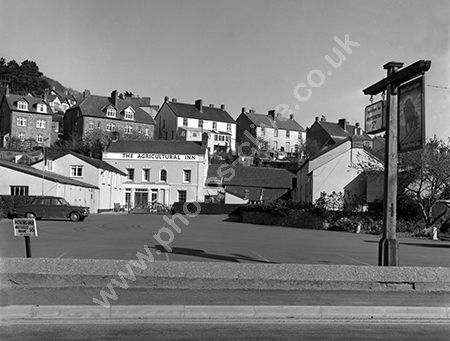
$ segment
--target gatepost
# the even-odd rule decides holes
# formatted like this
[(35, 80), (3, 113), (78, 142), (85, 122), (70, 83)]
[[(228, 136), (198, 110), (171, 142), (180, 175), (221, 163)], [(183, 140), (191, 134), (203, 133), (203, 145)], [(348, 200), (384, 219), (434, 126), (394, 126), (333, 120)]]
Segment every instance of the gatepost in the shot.
[[(378, 262), (378, 266), (397, 266), (399, 253), (398, 246), (398, 242), (396, 238), (397, 185), (398, 138), (399, 127), (397, 106), (398, 102), (397, 98), (398, 88), (401, 84), (424, 74), (431, 66), (431, 61), (420, 60), (398, 72), (398, 70), (403, 66), (403, 62), (389, 62), (382, 67), (387, 70), (387, 77), (367, 88), (363, 90), (363, 94), (373, 96), (386, 91), (386, 125), (384, 178), (383, 235), (379, 243)], [(425, 113), (422, 111), (422, 119)]]

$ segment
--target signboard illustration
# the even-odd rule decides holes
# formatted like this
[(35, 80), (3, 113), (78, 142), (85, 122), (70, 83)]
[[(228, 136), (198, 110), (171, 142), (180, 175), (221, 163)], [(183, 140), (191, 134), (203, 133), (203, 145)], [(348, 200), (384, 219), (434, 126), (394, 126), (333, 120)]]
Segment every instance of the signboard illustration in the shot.
[(404, 84), (399, 87), (398, 98), (398, 152), (403, 152), (422, 149), (424, 145), (425, 135), (425, 106), (423, 81), (424, 77), (422, 76), (408, 83)]
[(14, 236), (18, 236), (31, 237), (29, 236), (37, 237), (37, 228), (35, 219), (27, 218), (14, 218), (13, 221), (14, 232)]
[(385, 130), (386, 114), (384, 101), (382, 100), (365, 107), (365, 132), (369, 134), (373, 134), (378, 133)]

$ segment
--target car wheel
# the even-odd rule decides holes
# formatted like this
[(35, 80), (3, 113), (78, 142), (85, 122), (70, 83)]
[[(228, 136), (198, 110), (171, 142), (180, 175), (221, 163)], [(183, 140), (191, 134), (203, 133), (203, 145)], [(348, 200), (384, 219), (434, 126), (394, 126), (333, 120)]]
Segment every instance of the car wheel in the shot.
[(32, 218), (36, 219), (37, 218), (35, 214), (31, 212), (29, 212), (25, 214), (25, 217), (27, 218), (34, 219)]
[(79, 213), (75, 212), (70, 213), (70, 217), (69, 215), (71, 221), (79, 221), (81, 217)]

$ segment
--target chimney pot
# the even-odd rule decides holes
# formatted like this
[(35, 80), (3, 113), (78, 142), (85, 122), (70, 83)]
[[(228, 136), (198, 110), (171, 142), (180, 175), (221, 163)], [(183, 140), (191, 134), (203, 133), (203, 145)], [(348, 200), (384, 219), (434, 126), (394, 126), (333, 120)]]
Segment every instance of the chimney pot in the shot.
[(326, 117), (327, 116), (323, 115), (322, 114), (321, 119), (322, 122), (326, 122)]
[(294, 115), (292, 114), (290, 114), (289, 118), (291, 119), (289, 120), (294, 120)]
[(355, 125), (357, 127), (359, 127), (359, 122), (356, 122)]
[(319, 121), (319, 117), (317, 115), (315, 118), (315, 122), (318, 122)]
[(169, 101), (169, 97), (167, 96), (165, 96), (164, 101), (164, 102), (168, 102)]
[(255, 110), (254, 109), (250, 109), (249, 112), (251, 113), (255, 113)]
[(209, 107), (214, 108), (214, 104), (210, 104)]
[(220, 106), (221, 110), (225, 110), (225, 104), (221, 104), (221, 108)]
[(172, 98), (172, 102), (176, 103), (177, 102), (177, 98)]
[(91, 92), (90, 94), (90, 90), (86, 89), (85, 89), (83, 93), (83, 99), (88, 97), (89, 95), (90, 97)]
[(246, 112), (246, 108), (244, 107), (242, 107), (241, 112), (241, 113), (245, 113)]

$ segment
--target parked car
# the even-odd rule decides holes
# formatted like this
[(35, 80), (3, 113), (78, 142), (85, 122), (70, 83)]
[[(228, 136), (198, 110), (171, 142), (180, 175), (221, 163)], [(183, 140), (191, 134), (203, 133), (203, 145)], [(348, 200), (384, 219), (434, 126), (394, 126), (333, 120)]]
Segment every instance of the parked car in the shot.
[(39, 219), (46, 218), (67, 218), (73, 221), (83, 221), (89, 214), (89, 207), (75, 206), (69, 204), (64, 198), (51, 196), (42, 196), (34, 198), (28, 205), (19, 205), (14, 207), (12, 213), (13, 217), (21, 218), (22, 217)]

